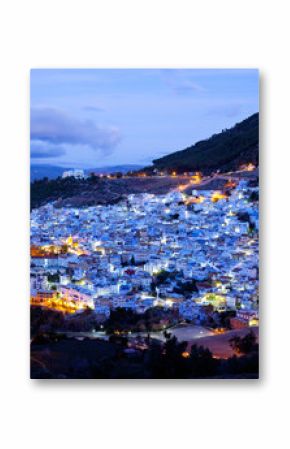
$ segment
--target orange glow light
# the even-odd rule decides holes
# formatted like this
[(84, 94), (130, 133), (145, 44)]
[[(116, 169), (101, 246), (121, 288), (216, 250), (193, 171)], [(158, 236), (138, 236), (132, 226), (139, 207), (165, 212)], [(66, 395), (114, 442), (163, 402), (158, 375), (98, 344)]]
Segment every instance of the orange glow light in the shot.
[(194, 176), (193, 174), (191, 178), (191, 183), (194, 184), (199, 184), (201, 182), (202, 178), (201, 174), (200, 172), (196, 172)]
[(211, 200), (212, 202), (216, 202), (222, 199), (226, 199), (227, 197), (228, 196), (218, 191), (215, 191), (212, 195)]
[(245, 164), (240, 167), (240, 170), (243, 171), (250, 171), (248, 172), (252, 171), (256, 168), (254, 164), (250, 163), (246, 164)]
[(233, 180), (229, 179), (226, 183), (224, 187), (227, 188), (235, 188), (236, 186), (236, 184)]

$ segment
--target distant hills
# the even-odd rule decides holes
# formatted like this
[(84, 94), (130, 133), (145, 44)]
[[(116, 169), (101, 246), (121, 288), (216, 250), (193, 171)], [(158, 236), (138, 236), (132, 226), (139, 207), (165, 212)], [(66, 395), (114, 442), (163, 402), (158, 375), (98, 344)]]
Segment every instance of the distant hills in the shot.
[[(106, 204), (118, 202), (126, 195), (133, 193), (142, 193), (147, 192), (157, 194), (162, 194), (169, 190), (178, 186), (182, 181), (181, 177), (167, 176), (139, 177), (142, 168), (138, 165), (119, 165), (111, 167), (92, 168), (85, 170), (85, 174), (96, 173), (106, 174), (120, 172), (124, 173), (133, 172), (131, 177), (112, 179), (97, 176), (79, 180), (71, 177), (63, 179), (61, 177), (63, 171), (69, 168), (49, 165), (31, 165), (31, 208), (39, 207), (50, 201), (56, 201), (57, 207), (79, 207), (100, 204)], [(185, 149), (153, 161), (153, 166), (143, 168), (142, 172), (147, 171), (148, 174), (159, 174), (154, 169), (168, 173), (175, 171), (179, 173), (191, 171), (201, 171), (205, 174), (209, 174), (214, 171), (236, 171), (244, 164), (252, 163), (258, 166), (259, 160), (259, 114), (257, 113), (232, 127), (214, 135), (208, 139), (199, 142)]]
[(30, 168), (30, 177), (31, 181), (37, 180), (38, 179), (42, 179), (46, 177), (49, 179), (53, 179), (58, 177), (62, 175), (63, 171), (67, 169), (57, 166), (41, 164), (43, 165), (40, 165), (32, 164)]
[(191, 171), (200, 171), (208, 173), (218, 169), (222, 171), (237, 170), (242, 164), (251, 163), (258, 165), (259, 159), (259, 114), (256, 113), (229, 129), (226, 129), (219, 133), (212, 136), (208, 139), (201, 141), (183, 150), (172, 153), (164, 157), (153, 160), (153, 167), (147, 167), (148, 172), (154, 169), (163, 170), (173, 170), (178, 172)]
[[(177, 151), (158, 159), (153, 160), (153, 166), (142, 168), (142, 165), (132, 164), (100, 167), (85, 169), (85, 173), (107, 174), (117, 172), (126, 173), (130, 171), (135, 172), (141, 171), (153, 172), (154, 168), (160, 171), (174, 171), (181, 173), (188, 171), (202, 171), (205, 175), (217, 170), (224, 171), (233, 171), (238, 170), (241, 165), (251, 163), (255, 165), (259, 165), (259, 114), (256, 113), (229, 129), (225, 129), (205, 140), (200, 141), (189, 147), (180, 151)], [(49, 179), (55, 179), (62, 175), (63, 171), (78, 167), (72, 167), (68, 168), (45, 164), (39, 165), (31, 164), (31, 181), (42, 179), (46, 177)]]
[(100, 173), (107, 174), (120, 172), (122, 173), (126, 173), (130, 171), (134, 171), (138, 170), (143, 167), (141, 166), (143, 165), (132, 164), (129, 164), (125, 165), (107, 166), (85, 170), (87, 174), (93, 172), (97, 174), (102, 174)]
[[(74, 168), (80, 168), (78, 167), (63, 167), (46, 164), (32, 164), (30, 170), (31, 177), (31, 181), (42, 179), (46, 177), (49, 179), (55, 179), (63, 174), (64, 171)], [(132, 164), (123, 165), (109, 166), (94, 168), (86, 169), (84, 170), (86, 174), (95, 173), (101, 173), (106, 174), (118, 172), (125, 173), (129, 171), (135, 171), (143, 167), (140, 165)]]

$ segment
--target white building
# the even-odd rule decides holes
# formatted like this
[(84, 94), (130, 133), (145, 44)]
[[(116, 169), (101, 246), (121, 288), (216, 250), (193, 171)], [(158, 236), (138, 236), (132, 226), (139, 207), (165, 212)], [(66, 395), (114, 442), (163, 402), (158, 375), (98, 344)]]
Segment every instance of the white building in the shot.
[(59, 286), (58, 290), (62, 298), (66, 300), (67, 301), (74, 303), (80, 307), (88, 307), (92, 309), (94, 309), (94, 303), (93, 299), (92, 294), (89, 290), (76, 286), (66, 285), (68, 286)]
[(73, 177), (77, 179), (84, 179), (85, 177), (84, 170), (80, 169), (74, 169), (72, 170), (68, 170), (63, 172), (62, 177), (62, 178)]

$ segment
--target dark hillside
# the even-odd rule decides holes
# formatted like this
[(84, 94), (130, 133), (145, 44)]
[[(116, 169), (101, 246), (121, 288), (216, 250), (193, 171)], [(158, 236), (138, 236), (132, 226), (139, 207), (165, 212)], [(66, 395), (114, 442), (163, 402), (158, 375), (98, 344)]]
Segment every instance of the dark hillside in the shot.
[(178, 177), (137, 177), (114, 179), (100, 178), (96, 176), (92, 176), (87, 179), (78, 180), (71, 177), (62, 179), (58, 178), (54, 180), (43, 179), (34, 181), (31, 185), (31, 208), (37, 208), (51, 201), (55, 201), (55, 207), (80, 207), (93, 206), (97, 204), (112, 204), (121, 200), (128, 194), (148, 193), (159, 194), (165, 194), (165, 193), (181, 184), (188, 184), (188, 178), (181, 179)]
[(258, 166), (259, 160), (259, 114), (257, 113), (235, 125), (233, 128), (224, 130), (220, 133), (214, 135), (208, 139), (198, 142), (194, 145), (180, 151), (175, 152), (159, 159), (153, 161), (154, 167), (160, 170), (174, 170), (179, 172), (186, 171), (194, 171), (199, 170), (205, 173), (218, 169), (222, 171), (229, 170), (237, 170), (240, 165), (250, 163), (250, 162)]

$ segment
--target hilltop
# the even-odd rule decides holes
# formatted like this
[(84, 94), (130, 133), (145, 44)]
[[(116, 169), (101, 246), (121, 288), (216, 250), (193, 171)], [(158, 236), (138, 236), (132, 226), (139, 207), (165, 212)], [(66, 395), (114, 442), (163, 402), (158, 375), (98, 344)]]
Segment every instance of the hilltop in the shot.
[(150, 171), (156, 169), (161, 171), (164, 170), (168, 171), (173, 170), (178, 172), (193, 171), (201, 171), (207, 174), (216, 170), (227, 171), (231, 170), (233, 171), (238, 170), (241, 165), (251, 163), (257, 166), (259, 162), (259, 114), (256, 113), (229, 129), (226, 129), (219, 133), (212, 136), (208, 139), (199, 142), (183, 150), (172, 153), (164, 157), (153, 160), (153, 167), (148, 167), (146, 170)]

